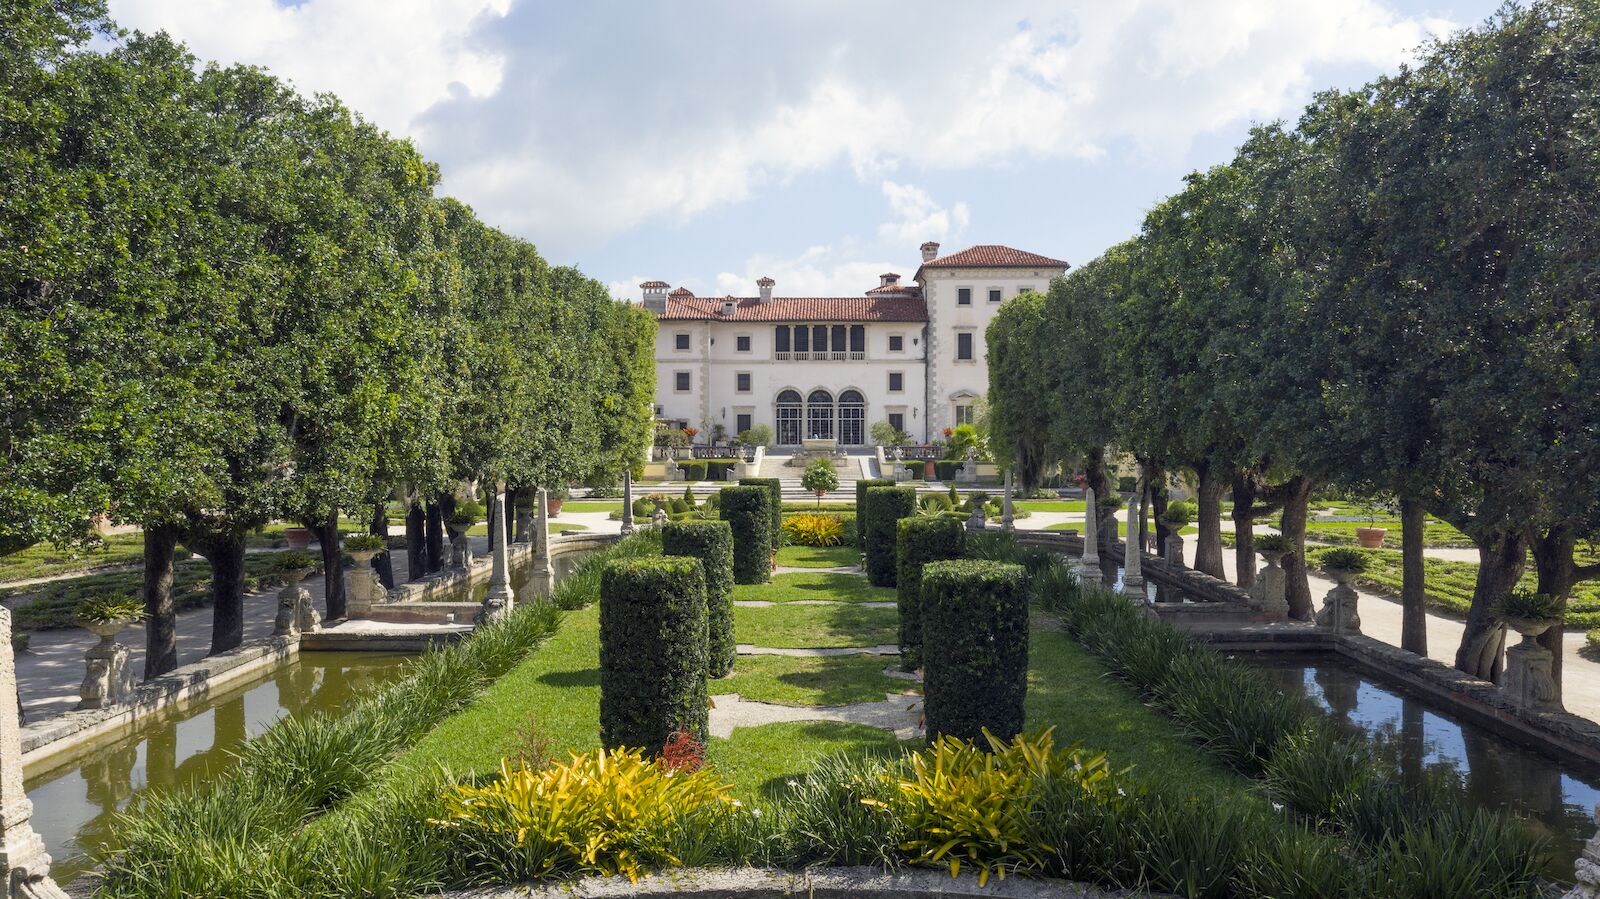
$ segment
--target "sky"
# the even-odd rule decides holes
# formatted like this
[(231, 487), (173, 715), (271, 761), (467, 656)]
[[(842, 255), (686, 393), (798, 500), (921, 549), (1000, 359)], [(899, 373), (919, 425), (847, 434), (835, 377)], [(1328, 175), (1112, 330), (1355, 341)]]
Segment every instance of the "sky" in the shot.
[(443, 170), (441, 192), (467, 202), (484, 221), (535, 243), (551, 263), (576, 265), (623, 298), (638, 299), (641, 280), (660, 279), (703, 295), (754, 295), (759, 276), (775, 277), (777, 295), (859, 295), (889, 271), (913, 275), (923, 241), (938, 240), (946, 253), (974, 244), (1003, 244), (1081, 264), (1136, 233), (1146, 210), (1181, 187), (1184, 174), (1227, 161), (1253, 124), (1294, 119), (1317, 90), (1355, 87), (1404, 63), (1428, 40), (1484, 21), (1500, 0), (967, 0), (898, 0), (546, 2), (531, 0), (110, 0), (111, 15), (124, 27), (172, 33), (202, 59), (263, 65), (307, 93), (330, 92), (391, 133), (411, 138)]

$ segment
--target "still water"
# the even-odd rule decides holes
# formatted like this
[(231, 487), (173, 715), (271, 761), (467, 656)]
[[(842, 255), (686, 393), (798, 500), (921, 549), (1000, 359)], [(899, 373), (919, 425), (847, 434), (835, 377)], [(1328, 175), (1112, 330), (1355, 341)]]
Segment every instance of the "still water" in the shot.
[(315, 713), (337, 713), (348, 707), (357, 696), (403, 675), (412, 656), (400, 654), (308, 652), (270, 674), (176, 712), (139, 723), (120, 738), (70, 762), (28, 778), (24, 787), (34, 806), (33, 826), (40, 832), (53, 859), (52, 875), (63, 884), (89, 868), (88, 849), (105, 844), (114, 815), (139, 791), (189, 784), (215, 776), (233, 763), (232, 750), (280, 718)]
[(1287, 691), (1297, 692), (1311, 699), (1336, 719), (1368, 733), (1381, 734), (1398, 744), (1403, 777), (1420, 777), (1424, 768), (1447, 763), (1456, 769), (1470, 799), (1480, 805), (1524, 816), (1553, 840), (1550, 875), (1571, 883), (1573, 861), (1597, 828), (1591, 814), (1600, 798), (1600, 772), (1558, 762), (1533, 750), (1429, 708), (1424, 702), (1338, 663), (1326, 661), (1250, 659)]

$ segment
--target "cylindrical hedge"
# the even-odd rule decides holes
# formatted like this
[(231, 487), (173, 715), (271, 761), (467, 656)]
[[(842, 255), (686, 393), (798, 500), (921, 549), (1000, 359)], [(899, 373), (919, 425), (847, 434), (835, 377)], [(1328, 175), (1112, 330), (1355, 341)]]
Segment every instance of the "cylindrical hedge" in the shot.
[(946, 734), (986, 744), (981, 734), (984, 728), (999, 739), (1008, 740), (1023, 730), (1028, 656), (1028, 612), (1025, 570), (1019, 565), (976, 560), (930, 562), (921, 569), (921, 597), (926, 731), (929, 741)]
[(783, 538), (782, 523), (782, 489), (781, 480), (777, 478), (761, 478), (742, 478), (737, 482), (741, 486), (761, 486), (769, 491), (771, 502), (771, 531), (772, 549), (774, 553), (781, 547)]
[(647, 557), (612, 561), (602, 569), (600, 591), (600, 738), (605, 747), (640, 747), (649, 755), (659, 754), (671, 734), (682, 729), (703, 743), (708, 733), (706, 581), (702, 565), (698, 559), (675, 557)]
[(661, 530), (663, 555), (698, 559), (702, 564), (705, 579), (708, 626), (708, 676), (715, 678), (724, 677), (731, 669), (735, 660), (736, 646), (733, 630), (732, 593), (733, 581), (733, 540), (731, 527), (727, 522), (714, 520), (684, 520), (665, 524)]
[(962, 558), (965, 550), (965, 529), (962, 521), (939, 516), (915, 516), (899, 520), (897, 526), (896, 571), (901, 663), (903, 670), (912, 671), (921, 666), (922, 653), (921, 574), (924, 565), (932, 562)]
[(884, 486), (869, 488), (865, 493), (862, 507), (858, 511), (857, 526), (865, 534), (866, 570), (869, 582), (877, 587), (893, 587), (896, 583), (896, 555), (897, 523), (900, 519), (913, 515), (915, 507), (915, 488)]
[(759, 584), (767, 582), (770, 578), (775, 542), (771, 534), (773, 523), (771, 492), (766, 486), (738, 486), (721, 488), (718, 514), (731, 526), (733, 538), (733, 568), (735, 584)]
[[(865, 504), (865, 494), (868, 489), (875, 487), (895, 486), (896, 481), (885, 479), (865, 479), (857, 481), (855, 489), (856, 497), (856, 510), (859, 524)], [(865, 549), (865, 529), (858, 526), (856, 537), (856, 546)]]

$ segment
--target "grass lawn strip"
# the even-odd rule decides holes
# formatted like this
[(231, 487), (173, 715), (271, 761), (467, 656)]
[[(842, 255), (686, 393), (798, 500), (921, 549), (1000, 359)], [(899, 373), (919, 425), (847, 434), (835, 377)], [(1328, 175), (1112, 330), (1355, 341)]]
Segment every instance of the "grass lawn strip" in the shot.
[(897, 613), (893, 608), (869, 608), (846, 604), (828, 606), (781, 604), (762, 608), (734, 607), (735, 637), (738, 643), (777, 648), (814, 648), (867, 647), (894, 643), (898, 640)]
[(736, 693), (746, 700), (794, 706), (833, 706), (882, 701), (886, 694), (919, 693), (918, 685), (911, 681), (887, 676), (882, 672), (889, 662), (881, 657), (862, 655), (831, 657), (739, 656), (730, 676), (709, 682), (712, 695)]
[(1015, 509), (1036, 512), (1085, 512), (1085, 504), (1084, 500), (1067, 501), (1042, 500), (1020, 500), (1013, 503)]
[(784, 546), (778, 550), (777, 561), (778, 566), (817, 568), (831, 568), (855, 566), (859, 565), (861, 560), (861, 550), (852, 546), (824, 547)]
[(770, 583), (758, 585), (735, 585), (732, 598), (736, 601), (763, 601), (779, 603), (801, 600), (827, 600), (837, 602), (895, 602), (896, 595), (895, 589), (872, 587), (860, 573), (828, 572), (792, 572), (776, 574)]

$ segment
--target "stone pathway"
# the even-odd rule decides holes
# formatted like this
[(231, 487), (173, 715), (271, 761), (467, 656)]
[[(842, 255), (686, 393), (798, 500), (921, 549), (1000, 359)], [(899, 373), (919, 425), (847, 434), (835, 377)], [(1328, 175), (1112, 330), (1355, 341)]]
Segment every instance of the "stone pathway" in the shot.
[(867, 601), (857, 602), (833, 600), (793, 600), (778, 602), (762, 600), (737, 600), (732, 603), (735, 607), (757, 608), (765, 608), (775, 606), (821, 605), (826, 606), (850, 606), (864, 608), (897, 608), (898, 604), (892, 601)]
[(727, 738), (739, 727), (753, 727), (782, 722), (832, 721), (876, 727), (892, 732), (899, 739), (911, 739), (919, 733), (922, 716), (922, 701), (920, 696), (909, 694), (886, 694), (885, 701), (832, 707), (790, 706), (744, 700), (739, 694), (722, 694), (711, 696), (710, 731), (713, 736)]
[(899, 655), (899, 647), (895, 644), (886, 644), (873, 646), (814, 648), (787, 648), (765, 647), (748, 644), (737, 644), (736, 649), (738, 655), (768, 655), (798, 657), (832, 657), (862, 654), (881, 655)]

